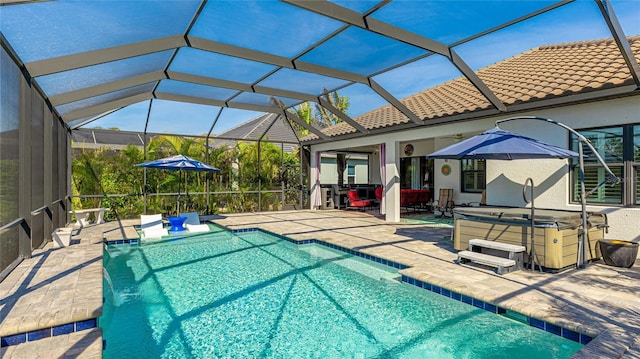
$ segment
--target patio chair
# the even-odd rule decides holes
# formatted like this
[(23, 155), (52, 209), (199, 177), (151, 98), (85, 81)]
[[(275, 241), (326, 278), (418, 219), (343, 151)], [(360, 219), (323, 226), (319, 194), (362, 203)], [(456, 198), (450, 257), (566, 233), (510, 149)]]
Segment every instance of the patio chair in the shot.
[(188, 212), (184, 213), (179, 213), (178, 217), (185, 217), (187, 218), (184, 223), (185, 228), (191, 233), (207, 232), (211, 230), (207, 224), (201, 224), (198, 213), (196, 212)]
[(355, 190), (351, 190), (347, 192), (347, 194), (349, 202), (349, 207), (360, 209), (364, 211), (367, 207), (371, 207), (372, 205), (371, 201), (366, 199), (362, 199), (358, 196), (358, 192)]
[(376, 187), (374, 191), (375, 199), (375, 200), (371, 202), (376, 206), (380, 206), (381, 204), (383, 193), (383, 188), (381, 187)]
[(481, 199), (479, 202), (471, 202), (468, 204), (475, 207), (480, 206), (486, 206), (486, 190), (485, 188), (482, 192)]
[(432, 210), (435, 214), (436, 211), (440, 212), (439, 217), (447, 216), (448, 217), (452, 217), (453, 215), (454, 202), (453, 199), (453, 189), (447, 188), (441, 188), (439, 191), (439, 198), (433, 202), (432, 206)]
[(168, 236), (169, 234), (167, 229), (163, 227), (162, 214), (155, 214), (153, 215), (141, 215), (141, 227), (142, 234), (141, 238), (159, 238), (163, 236)]

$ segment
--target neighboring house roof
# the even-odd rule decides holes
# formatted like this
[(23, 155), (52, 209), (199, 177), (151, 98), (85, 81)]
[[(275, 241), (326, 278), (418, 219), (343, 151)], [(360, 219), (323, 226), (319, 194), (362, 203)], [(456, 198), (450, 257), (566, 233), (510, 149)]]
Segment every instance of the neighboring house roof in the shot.
[[(267, 131), (264, 140), (270, 142), (283, 143), (284, 151), (291, 153), (298, 145), (298, 139), (292, 128), (286, 121), (283, 116), (278, 114), (268, 113), (257, 117), (253, 119), (228, 130), (213, 137), (214, 142), (213, 146), (225, 145), (230, 146), (235, 146), (236, 140), (257, 141)], [(275, 123), (271, 124), (275, 118)]]
[(72, 147), (76, 148), (99, 149), (97, 148), (107, 147), (118, 150), (126, 148), (128, 145), (132, 144), (141, 147), (144, 145), (142, 134), (143, 133), (123, 131), (117, 131), (106, 129), (101, 129), (81, 128), (72, 131)]
[[(257, 141), (266, 130), (265, 141), (274, 142), (283, 142), (284, 151), (291, 153), (298, 145), (298, 140), (290, 125), (286, 124), (283, 120), (281, 115), (273, 114), (264, 114), (211, 138), (213, 146), (227, 145), (233, 147), (238, 140)], [(144, 146), (143, 139), (143, 133), (124, 131), (118, 131), (103, 129), (80, 128), (72, 131), (72, 142), (73, 148), (81, 148), (94, 149), (107, 147), (118, 150), (126, 148), (130, 143), (140, 147)], [(274, 118), (277, 118), (274, 124), (269, 128)], [(153, 137), (158, 135), (156, 133), (150, 136)]]
[[(477, 71), (478, 75), (483, 81), (509, 109), (517, 110), (519, 105), (608, 89), (634, 84), (634, 80), (613, 38), (600, 40), (543, 46), (533, 49)], [(471, 116), (475, 113), (494, 109), (487, 99), (464, 77), (460, 77), (408, 97), (400, 101), (427, 124), (431, 121), (435, 122), (446, 122), (447, 117), (467, 114)], [(388, 128), (413, 122), (390, 104), (354, 118), (354, 120), (368, 130)], [(322, 130), (327, 135), (333, 137), (355, 133), (356, 129), (347, 123), (343, 122)], [(627, 38), (636, 59), (640, 61), (640, 35)], [(303, 142), (318, 139), (317, 135), (313, 134), (300, 139)]]

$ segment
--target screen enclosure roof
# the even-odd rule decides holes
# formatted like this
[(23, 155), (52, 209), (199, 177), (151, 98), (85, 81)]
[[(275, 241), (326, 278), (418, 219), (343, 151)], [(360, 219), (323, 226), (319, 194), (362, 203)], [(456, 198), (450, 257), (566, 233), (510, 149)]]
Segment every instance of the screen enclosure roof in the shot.
[[(167, 133), (189, 135), (209, 135), (222, 132), (266, 113), (276, 113), (313, 136), (315, 141), (333, 140), (321, 126), (304, 122), (293, 113), (304, 102), (321, 107), (353, 128), (356, 137), (372, 133), (353, 118), (383, 106), (390, 106), (415, 126), (429, 125), (429, 121), (412, 111), (401, 99), (455, 78), (464, 77), (496, 113), (509, 112), (509, 108), (477, 74), (478, 70), (538, 46), (546, 44), (613, 38), (637, 85), (640, 71), (626, 36), (640, 34), (638, 20), (640, 4), (627, 0), (565, 1), (370, 1), (347, 0), (321, 1), (284, 0), (280, 1), (64, 1), (36, 1), (2, 0), (0, 8), (0, 26), (3, 49), (20, 65), (58, 115), (71, 129), (97, 127), (149, 133)], [(336, 92), (349, 98), (349, 107), (344, 113), (330, 100), (328, 94)]]

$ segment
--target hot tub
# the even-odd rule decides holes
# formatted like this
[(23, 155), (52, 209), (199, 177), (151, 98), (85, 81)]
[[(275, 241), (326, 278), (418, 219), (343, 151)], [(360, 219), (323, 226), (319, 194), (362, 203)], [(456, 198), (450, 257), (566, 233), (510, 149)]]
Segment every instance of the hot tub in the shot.
[[(524, 246), (528, 249), (525, 262), (529, 261), (531, 245), (530, 231), (531, 227), (531, 208), (491, 207), (464, 207), (454, 209), (454, 248), (458, 250), (466, 250), (470, 239), (477, 238)], [(534, 217), (534, 233), (536, 264), (548, 271), (558, 271), (576, 265), (578, 248), (578, 229), (581, 225), (581, 211), (536, 209)], [(604, 238), (607, 219), (605, 214), (588, 212), (589, 233), (588, 231), (589, 243), (587, 247), (587, 260), (595, 260), (601, 257), (598, 241)]]

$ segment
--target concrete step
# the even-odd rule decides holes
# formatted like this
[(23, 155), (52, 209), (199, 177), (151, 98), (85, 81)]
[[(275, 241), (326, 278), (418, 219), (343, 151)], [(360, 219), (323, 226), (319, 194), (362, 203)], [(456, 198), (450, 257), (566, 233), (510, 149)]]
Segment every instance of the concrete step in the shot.
[(461, 264), (470, 261), (490, 266), (497, 268), (496, 272), (499, 274), (507, 273), (515, 269), (516, 264), (516, 260), (501, 257), (493, 256), (481, 253), (469, 251), (460, 251), (457, 258), (456, 263)]
[(482, 247), (492, 249), (508, 252), (522, 252), (526, 251), (526, 247), (518, 245), (514, 245), (505, 243), (480, 239), (469, 239), (469, 245), (472, 246)]

